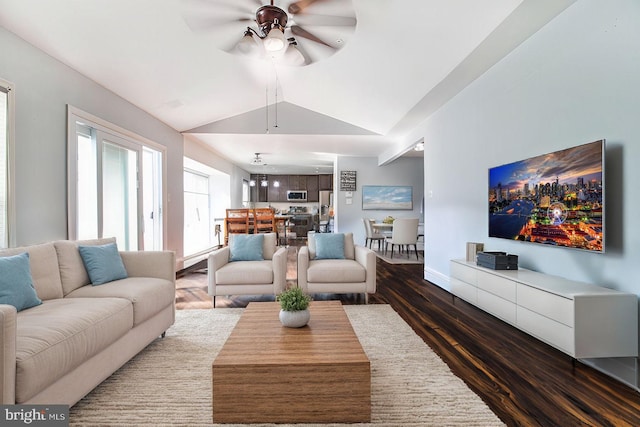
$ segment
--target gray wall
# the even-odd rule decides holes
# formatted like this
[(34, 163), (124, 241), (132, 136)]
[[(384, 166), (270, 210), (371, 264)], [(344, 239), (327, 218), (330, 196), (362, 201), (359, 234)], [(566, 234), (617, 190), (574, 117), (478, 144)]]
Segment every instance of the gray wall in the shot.
[(67, 238), (66, 150), (67, 138), (66, 126), (67, 120), (66, 113), (67, 103), (71, 105), (154, 141), (167, 147), (168, 168), (167, 173), (172, 178), (167, 180), (169, 200), (167, 216), (169, 227), (165, 240), (167, 249), (176, 251), (178, 258), (182, 255), (183, 229), (182, 136), (176, 131), (114, 94), (0, 27), (0, 50), (2, 57), (0, 64), (0, 76), (15, 84), (15, 169), (16, 245), (22, 245)]
[[(389, 215), (395, 218), (422, 218), (421, 207), (424, 192), (423, 163), (422, 158), (400, 158), (388, 165), (378, 166), (378, 159), (374, 157), (355, 157), (341, 156), (337, 159), (335, 173), (337, 177), (334, 192), (334, 202), (337, 217), (336, 232), (353, 232), (356, 244), (365, 245), (365, 232), (362, 218), (369, 218), (382, 219)], [(362, 210), (362, 185), (408, 185), (413, 186), (413, 210)], [(356, 171), (356, 191), (354, 191), (351, 205), (346, 204), (345, 191), (340, 191), (339, 184), (340, 171)]]
[[(448, 290), (449, 258), (464, 258), (466, 241), (484, 242), (486, 249), (518, 253), (521, 266), (542, 272), (640, 294), (640, 229), (637, 218), (640, 211), (640, 200), (635, 184), (640, 182), (640, 119), (640, 5), (637, 0), (618, 0), (614, 1), (582, 0), (574, 4), (423, 123), (407, 140), (414, 141), (423, 136), (425, 141), (425, 191), (433, 196), (425, 198), (425, 277)], [(606, 254), (601, 254), (488, 238), (487, 170), (491, 167), (597, 140), (606, 137)], [(635, 360), (609, 360), (591, 361), (605, 371), (637, 387), (638, 383)]]

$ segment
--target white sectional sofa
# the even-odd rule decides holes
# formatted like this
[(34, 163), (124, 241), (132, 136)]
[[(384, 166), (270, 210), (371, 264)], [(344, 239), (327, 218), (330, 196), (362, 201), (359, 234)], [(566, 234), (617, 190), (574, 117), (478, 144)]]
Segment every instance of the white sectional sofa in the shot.
[(12, 305), (0, 304), (0, 404), (74, 404), (169, 328), (175, 321), (175, 253), (167, 251), (119, 252), (128, 277), (96, 286), (92, 285), (78, 249), (78, 245), (102, 245), (115, 242), (115, 238), (88, 241), (60, 241), (0, 251), (0, 258), (28, 252), (33, 285), (41, 304), (19, 311)]

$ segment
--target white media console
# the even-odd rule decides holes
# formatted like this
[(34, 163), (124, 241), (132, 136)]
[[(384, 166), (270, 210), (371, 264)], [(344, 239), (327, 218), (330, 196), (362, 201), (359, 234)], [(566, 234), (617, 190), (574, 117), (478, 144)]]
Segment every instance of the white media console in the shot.
[(638, 357), (638, 295), (632, 294), (523, 269), (513, 270), (495, 270), (479, 267), (475, 263), (462, 260), (451, 260), (450, 265), (450, 284), (453, 294), (575, 358)]

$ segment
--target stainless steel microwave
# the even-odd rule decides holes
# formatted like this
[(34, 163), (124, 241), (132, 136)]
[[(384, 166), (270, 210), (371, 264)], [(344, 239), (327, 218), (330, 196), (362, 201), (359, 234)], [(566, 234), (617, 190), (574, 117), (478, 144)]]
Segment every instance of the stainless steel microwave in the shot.
[(287, 201), (307, 201), (307, 191), (302, 190), (290, 191), (292, 190), (288, 191), (287, 192)]

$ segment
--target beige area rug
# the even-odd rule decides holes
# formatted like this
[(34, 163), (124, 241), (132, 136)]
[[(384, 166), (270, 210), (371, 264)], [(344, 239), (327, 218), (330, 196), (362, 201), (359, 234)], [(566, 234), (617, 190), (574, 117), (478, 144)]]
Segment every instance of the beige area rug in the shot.
[[(211, 364), (240, 316), (243, 308), (221, 308), (213, 310), (182, 310), (177, 312), (176, 324), (169, 329), (165, 338), (157, 340), (109, 378), (70, 410), (70, 426), (178, 426), (211, 425)], [(479, 426), (484, 427), (504, 425), (476, 394), (471, 391), (462, 380), (453, 375), (447, 366), (413, 331), (389, 305), (348, 305), (344, 307), (371, 363), (372, 389), (372, 423), (359, 425), (392, 426)]]

